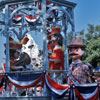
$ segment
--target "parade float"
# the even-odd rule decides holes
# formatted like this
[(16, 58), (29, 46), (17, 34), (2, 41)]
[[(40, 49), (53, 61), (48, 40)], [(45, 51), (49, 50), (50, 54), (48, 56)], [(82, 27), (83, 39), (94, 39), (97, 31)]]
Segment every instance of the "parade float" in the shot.
[[(70, 88), (72, 93), (71, 96), (70, 100), (74, 99), (75, 93), (76, 91), (77, 96), (81, 96), (82, 100), (95, 100), (95, 99), (98, 95), (98, 85), (96, 84), (91, 84), (85, 85), (87, 84), (81, 85), (83, 84), (77, 84), (76, 80), (72, 79), (75, 83), (74, 87), (67, 84), (67, 78), (67, 77), (69, 65), (68, 56), (68, 51), (67, 47), (68, 41), (68, 37), (70, 37), (71, 38), (74, 34), (75, 30), (74, 19), (74, 9), (76, 5), (77, 4), (66, 0), (2, 0), (0, 3), (0, 23), (1, 27), (0, 31), (2, 35), (6, 38), (6, 45), (5, 47), (6, 51), (6, 55), (5, 66), (4, 71), (0, 73), (0, 87), (1, 89), (0, 100), (21, 100), (19, 99), (26, 100), (34, 100), (32, 99), (38, 100), (42, 99), (43, 100), (57, 100), (55, 99), (67, 100), (69, 96), (69, 90)], [(49, 70), (48, 67), (48, 57), (47, 40), (48, 28), (50, 29), (54, 26), (58, 26), (61, 28), (61, 32), (63, 36), (64, 54), (64, 70), (60, 70), (61, 74), (59, 80), (56, 80), (55, 76), (57, 71), (58, 70)], [(15, 35), (18, 41), (21, 42), (21, 41), (26, 35), (29, 36), (32, 41), (26, 45), (24, 45), (24, 49), (28, 47), (28, 52), (27, 52), (31, 57), (31, 62), (32, 60), (31, 66), (32, 64), (31, 69), (27, 69), (19, 71), (11, 71), (10, 68), (10, 63), (9, 50), (10, 46), (9, 41), (10, 43), (9, 37)], [(30, 33), (33, 34), (37, 33), (37, 36), (39, 33), (43, 35), (43, 46), (42, 54), (40, 56), (39, 53), (38, 47), (35, 43), (33, 38), (31, 38)], [(50, 77), (48, 73), (52, 73), (52, 78)], [(66, 80), (64, 83), (63, 79)], [(49, 23), (49, 28), (48, 26)], [(29, 35), (26, 34), (28, 33)]]

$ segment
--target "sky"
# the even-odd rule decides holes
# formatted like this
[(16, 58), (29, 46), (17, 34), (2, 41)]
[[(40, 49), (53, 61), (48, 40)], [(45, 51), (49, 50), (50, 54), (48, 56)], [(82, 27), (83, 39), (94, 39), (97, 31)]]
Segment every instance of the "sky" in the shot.
[(83, 29), (87, 30), (88, 27), (87, 24), (100, 25), (100, 0), (69, 0), (75, 2), (76, 4), (77, 2), (77, 4), (74, 10), (75, 24), (75, 31), (77, 32), (82, 30)]
[[(74, 17), (75, 27), (75, 31), (78, 32), (82, 30), (82, 29), (86, 29), (84, 30), (86, 31), (88, 27), (87, 28), (87, 24), (100, 25), (100, 0), (67, 0), (69, 1), (77, 3), (76, 7), (74, 9)], [(4, 51), (4, 45), (3, 45), (5, 41), (5, 38), (0, 36), (0, 63), (1, 62), (3, 61), (1, 59), (4, 57), (4, 53), (3, 55)], [(38, 39), (38, 36), (37, 39), (35, 38), (36, 41), (39, 45), (40, 41), (39, 40), (41, 39), (41, 35)]]

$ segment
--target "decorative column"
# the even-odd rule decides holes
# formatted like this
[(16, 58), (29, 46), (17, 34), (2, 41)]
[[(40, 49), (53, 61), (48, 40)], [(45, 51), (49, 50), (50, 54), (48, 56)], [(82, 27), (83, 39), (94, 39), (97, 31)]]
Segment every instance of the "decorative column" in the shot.
[(9, 54), (10, 56), (9, 51), (9, 27), (8, 29), (9, 25), (9, 9), (8, 5), (5, 5), (5, 26), (6, 40), (6, 72), (9, 72), (10, 70), (10, 59), (8, 58), (10, 58)]

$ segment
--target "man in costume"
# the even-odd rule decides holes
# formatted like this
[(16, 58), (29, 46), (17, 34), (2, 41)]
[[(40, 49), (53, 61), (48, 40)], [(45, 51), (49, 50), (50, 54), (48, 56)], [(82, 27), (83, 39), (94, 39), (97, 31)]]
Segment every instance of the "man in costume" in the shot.
[[(64, 70), (64, 52), (62, 50), (63, 38), (61, 34), (60, 33), (60, 29), (57, 25), (56, 27), (53, 27), (51, 32), (49, 36), (50, 36), (50, 43), (52, 47), (52, 53), (50, 57), (49, 68), (51, 70)], [(58, 78), (59, 77), (61, 73), (60, 72), (56, 72), (56, 77), (54, 78)]]
[(53, 51), (54, 46), (52, 41), (51, 40), (52, 36), (55, 34), (60, 34), (60, 30), (61, 31), (59, 27), (57, 25), (56, 27), (52, 27), (51, 32), (47, 30), (48, 34), (48, 46), (47, 44), (48, 52), (48, 57), (50, 58), (51, 55)]
[(70, 72), (68, 79), (68, 84), (72, 84), (73, 79), (71, 79), (73, 78), (69, 76), (72, 75), (75, 80), (77, 80), (78, 83), (82, 84), (87, 83), (91, 83), (92, 81), (90, 77), (91, 73), (90, 69), (90, 65), (89, 67), (88, 65), (83, 63), (82, 60), (82, 56), (84, 53), (85, 47), (86, 47), (83, 43), (83, 39), (78, 37), (76, 37), (72, 38), (69, 42), (68, 49), (69, 47), (69, 55), (72, 60), (72, 64), (71, 62), (69, 69), (69, 74)]

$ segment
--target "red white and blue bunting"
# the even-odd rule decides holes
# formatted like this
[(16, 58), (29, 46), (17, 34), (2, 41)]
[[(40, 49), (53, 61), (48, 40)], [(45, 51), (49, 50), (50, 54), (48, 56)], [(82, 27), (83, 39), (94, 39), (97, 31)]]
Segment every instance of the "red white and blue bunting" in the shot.
[(68, 91), (68, 89), (71, 87), (69, 85), (63, 86), (59, 84), (58, 84), (53, 80), (48, 76), (50, 75), (46, 75), (45, 78), (46, 85), (48, 90), (50, 94), (51, 95), (55, 98), (60, 98), (64, 96)]
[(26, 21), (30, 24), (35, 25), (38, 21), (40, 17), (39, 14), (35, 14), (37, 15), (33, 17), (31, 16), (25, 16)]
[(83, 84), (85, 85), (75, 86), (75, 92), (79, 99), (82, 100), (96, 100), (100, 97), (98, 97), (98, 93), (99, 89), (97, 84)]
[[(4, 81), (6, 85), (8, 81), (9, 82), (16, 86), (16, 87), (21, 88), (23, 89), (38, 86), (36, 85), (41, 84), (43, 86), (45, 83), (47, 88), (47, 89), (51, 96), (55, 98), (60, 98), (64, 96), (65, 94), (69, 92), (68, 90), (70, 89), (71, 90), (70, 94), (71, 93), (70, 97), (71, 96), (70, 100), (75, 100), (76, 96), (80, 99), (78, 100), (99, 100), (99, 86), (96, 84), (81, 84), (70, 86), (67, 84), (65, 85), (67, 86), (61, 85), (57, 83), (52, 79), (51, 80), (50, 76), (43, 72), (43, 74), (41, 71), (40, 73), (22, 74), (8, 74), (7, 76), (7, 74), (1, 77), (0, 88), (2, 88)], [(5, 87), (6, 89), (6, 86)]]
[[(35, 16), (30, 15), (24, 16), (26, 21), (30, 24), (33, 25), (37, 24), (37, 22), (38, 22), (40, 17), (39, 14), (35, 14), (37, 15)], [(23, 15), (17, 15), (12, 18), (14, 19), (12, 19), (15, 24), (17, 24), (21, 22), (23, 17), (21, 16)]]
[(22, 16), (21, 15), (17, 15), (13, 17), (13, 22), (16, 23), (16, 24), (21, 22), (22, 18)]
[(37, 84), (41, 82), (44, 76), (44, 74), (40, 73), (36, 74), (31, 74), (17, 75), (8, 75), (8, 79), (11, 83), (17, 87), (25, 89), (26, 88), (33, 87), (37, 85)]

